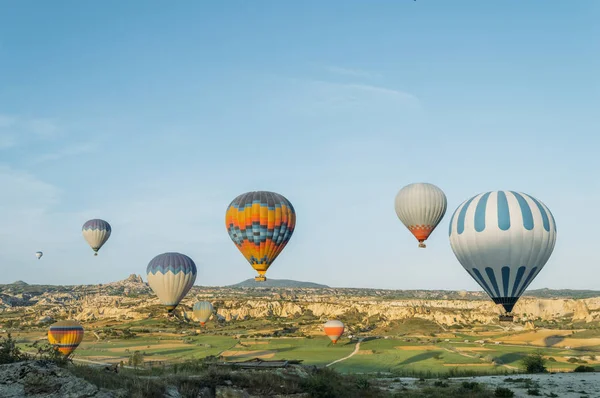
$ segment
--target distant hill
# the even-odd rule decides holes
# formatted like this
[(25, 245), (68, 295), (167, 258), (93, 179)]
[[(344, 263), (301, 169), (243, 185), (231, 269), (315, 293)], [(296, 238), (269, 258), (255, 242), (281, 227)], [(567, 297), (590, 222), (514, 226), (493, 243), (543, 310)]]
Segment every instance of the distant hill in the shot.
[(248, 279), (237, 284), (226, 286), (232, 288), (255, 288), (259, 287), (282, 288), (329, 288), (329, 286), (310, 282), (297, 281), (284, 279), (268, 279), (263, 282), (258, 282), (253, 279)]
[(20, 280), (13, 282), (12, 285), (23, 286), (28, 286), (28, 283), (25, 282), (21, 280)]
[(522, 296), (527, 296), (541, 298), (571, 298), (580, 299), (596, 297), (600, 297), (600, 291), (596, 290), (583, 290), (561, 289), (554, 289), (542, 288), (544, 289), (527, 290)]

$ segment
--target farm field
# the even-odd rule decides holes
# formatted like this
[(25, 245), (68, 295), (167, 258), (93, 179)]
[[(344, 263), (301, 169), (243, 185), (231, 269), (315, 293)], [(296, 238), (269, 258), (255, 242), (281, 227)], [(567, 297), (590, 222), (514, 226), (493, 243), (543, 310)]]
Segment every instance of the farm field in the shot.
[[(536, 331), (496, 331), (478, 332), (463, 330), (452, 333), (447, 332), (425, 336), (421, 333), (399, 337), (386, 337), (372, 336), (366, 337), (355, 354), (344, 360), (331, 365), (333, 369), (346, 373), (385, 373), (421, 376), (510, 373), (519, 371), (521, 359), (529, 353), (540, 352), (548, 359), (546, 366), (551, 372), (571, 371), (581, 364), (600, 368), (600, 345), (595, 334), (582, 331), (540, 329)], [(265, 360), (300, 360), (307, 365), (324, 366), (352, 354), (359, 340), (343, 338), (334, 346), (325, 336), (307, 337), (285, 337), (241, 338), (237, 335), (216, 335), (207, 330), (195, 335), (177, 333), (173, 330), (139, 333), (128, 339), (121, 338), (97, 339), (93, 333), (86, 333), (84, 340), (75, 353), (73, 358), (106, 363), (126, 363), (135, 351), (142, 353), (145, 365), (152, 366), (214, 356), (228, 362), (243, 361), (258, 358)], [(20, 346), (24, 348), (36, 340), (45, 341), (45, 332), (35, 331), (15, 333)]]

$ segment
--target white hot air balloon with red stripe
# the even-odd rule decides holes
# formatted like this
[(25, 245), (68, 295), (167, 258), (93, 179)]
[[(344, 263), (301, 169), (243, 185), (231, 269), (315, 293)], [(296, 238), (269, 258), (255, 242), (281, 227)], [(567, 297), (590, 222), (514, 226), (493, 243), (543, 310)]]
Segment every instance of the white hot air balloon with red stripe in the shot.
[(330, 320), (325, 323), (324, 328), (325, 333), (335, 345), (344, 332), (344, 325), (341, 321), (337, 320)]
[(438, 187), (429, 183), (413, 183), (402, 188), (397, 194), (395, 198), (395, 210), (397, 215), (400, 220), (415, 237), (418, 240), (420, 249), (426, 247), (424, 242), (438, 225), (446, 213), (447, 207), (447, 199), (443, 191)]

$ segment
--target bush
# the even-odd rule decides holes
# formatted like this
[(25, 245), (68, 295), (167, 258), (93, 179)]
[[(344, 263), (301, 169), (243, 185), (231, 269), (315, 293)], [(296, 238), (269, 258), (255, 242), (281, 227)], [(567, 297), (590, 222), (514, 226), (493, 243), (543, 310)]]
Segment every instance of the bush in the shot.
[(528, 373), (546, 373), (548, 369), (544, 366), (546, 361), (543, 356), (539, 353), (533, 353), (526, 356), (522, 359), (522, 366), (524, 370)]
[(0, 364), (7, 364), (21, 361), (29, 358), (29, 356), (21, 351), (19, 347), (16, 346), (16, 341), (12, 337), (9, 332), (6, 337), (0, 337)]
[(494, 396), (497, 397), (508, 397), (506, 398), (514, 397), (514, 395), (515, 395), (513, 391), (507, 388), (503, 387), (497, 387), (494, 393)]
[(574, 372), (595, 372), (595, 370), (593, 367), (582, 365), (581, 365), (574, 369)]

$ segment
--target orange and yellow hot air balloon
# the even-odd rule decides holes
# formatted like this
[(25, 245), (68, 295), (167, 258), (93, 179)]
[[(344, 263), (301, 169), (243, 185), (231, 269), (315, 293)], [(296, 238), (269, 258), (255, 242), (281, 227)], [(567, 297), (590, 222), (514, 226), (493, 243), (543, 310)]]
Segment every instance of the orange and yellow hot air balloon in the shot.
[(56, 347), (56, 349), (66, 356), (70, 355), (79, 345), (83, 338), (84, 330), (82, 325), (76, 321), (68, 320), (57, 322), (51, 325), (48, 331), (48, 340), (50, 344)]
[(227, 208), (225, 222), (229, 235), (236, 246), (250, 264), (259, 274), (254, 280), (259, 281), (266, 281), (265, 275), (269, 267), (285, 247), (293, 234), (296, 222), (296, 213), (291, 203), (283, 196), (274, 192), (262, 191), (255, 191), (242, 194), (235, 198)]
[(337, 320), (330, 320), (325, 323), (324, 328), (325, 333), (334, 344), (336, 343), (344, 332), (344, 325), (341, 321)]

